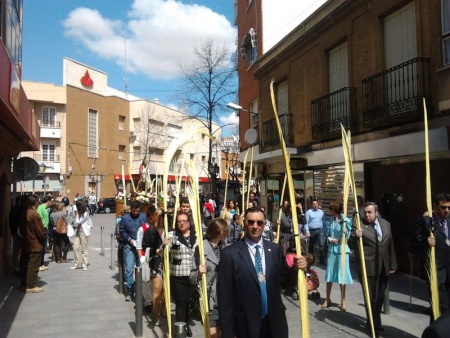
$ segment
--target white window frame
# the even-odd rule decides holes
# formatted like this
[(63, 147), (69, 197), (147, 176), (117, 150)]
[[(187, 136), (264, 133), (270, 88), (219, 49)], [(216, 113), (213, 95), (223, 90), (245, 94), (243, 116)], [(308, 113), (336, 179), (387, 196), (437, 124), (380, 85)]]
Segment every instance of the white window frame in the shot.
[(43, 108), (42, 106), (42, 118), (41, 123), (42, 127), (54, 127), (56, 126), (56, 122), (57, 112), (55, 107), (48, 106), (44, 106)]
[(45, 162), (54, 162), (55, 160), (55, 158), (56, 148), (54, 144), (42, 144), (42, 161)]

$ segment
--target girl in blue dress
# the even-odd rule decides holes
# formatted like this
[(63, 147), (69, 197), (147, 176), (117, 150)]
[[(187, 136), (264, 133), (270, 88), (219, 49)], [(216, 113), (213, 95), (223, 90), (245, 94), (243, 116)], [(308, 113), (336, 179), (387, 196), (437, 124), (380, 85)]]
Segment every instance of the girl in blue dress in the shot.
[(345, 290), (346, 284), (352, 284), (353, 282), (350, 271), (349, 260), (349, 256), (350, 250), (347, 243), (345, 247), (345, 268), (344, 275), (342, 275), (341, 262), (341, 243), (343, 234), (348, 241), (351, 230), (351, 220), (342, 214), (343, 208), (341, 202), (334, 201), (330, 203), (329, 209), (332, 215), (332, 219), (329, 226), (327, 240), (328, 245), (327, 266), (325, 279), (327, 283), (326, 288), (326, 298), (321, 308), (328, 308), (331, 304), (330, 294), (331, 296), (332, 283), (339, 283), (341, 288), (341, 311), (346, 311), (345, 296)]

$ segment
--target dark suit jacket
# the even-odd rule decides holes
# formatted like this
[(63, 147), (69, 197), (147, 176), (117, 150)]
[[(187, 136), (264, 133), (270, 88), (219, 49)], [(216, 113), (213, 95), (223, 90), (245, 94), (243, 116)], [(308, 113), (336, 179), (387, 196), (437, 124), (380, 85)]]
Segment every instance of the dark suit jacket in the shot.
[[(261, 314), (261, 293), (254, 265), (251, 258), (248, 247), (244, 240), (240, 240), (234, 244), (222, 249), (219, 265), (218, 284), (218, 294), (219, 312), (223, 338), (237, 337), (242, 338), (258, 338), (260, 334)], [(272, 337), (288, 338), (288, 327), (285, 312), (286, 307), (282, 304), (280, 283), (283, 273), (283, 264), (281, 247), (275, 243), (264, 241), (264, 250), (266, 269), (266, 277), (270, 325)]]
[[(441, 225), (436, 222), (435, 229), (435, 253), (438, 283), (443, 285), (448, 277), (450, 280), (450, 247), (446, 243), (446, 237)], [(428, 257), (429, 248), (427, 239), (430, 235), (430, 230), (431, 218), (428, 216), (422, 216), (419, 220), (415, 227), (413, 237), (413, 253), (420, 253), (423, 264), (427, 268), (429, 264)], [(450, 218), (447, 218), (447, 225), (450, 230)]]
[[(382, 232), (382, 242), (378, 241), (376, 235), (376, 231), (373, 226), (365, 222), (362, 222), (361, 227), (363, 234), (362, 239), (363, 243), (365, 263), (367, 276), (377, 276), (381, 274), (383, 265), (384, 265), (384, 272), (388, 277), (391, 270), (397, 270), (397, 263), (393, 240), (391, 230), (390, 223), (383, 219), (378, 217)], [(358, 262), (360, 262), (358, 244), (358, 239), (355, 232), (356, 230), (356, 222), (352, 222), (352, 232), (348, 244), (350, 248), (354, 250), (358, 257)], [(361, 274), (360, 264), (358, 264), (358, 273)]]

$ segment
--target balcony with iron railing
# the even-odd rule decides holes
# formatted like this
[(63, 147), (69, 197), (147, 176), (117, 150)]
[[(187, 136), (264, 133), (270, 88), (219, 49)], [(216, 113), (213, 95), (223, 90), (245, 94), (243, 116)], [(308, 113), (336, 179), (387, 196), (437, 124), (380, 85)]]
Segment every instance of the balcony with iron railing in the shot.
[(339, 138), (341, 134), (340, 126), (341, 124), (347, 129), (354, 129), (356, 126), (356, 122), (354, 116), (356, 109), (356, 88), (352, 87), (345, 87), (316, 99), (311, 102), (312, 139), (317, 140), (322, 140), (335, 138)]
[[(262, 127), (261, 146), (261, 151), (265, 152), (281, 148), (280, 142), (279, 135), (276, 123), (275, 118), (263, 123)], [(278, 116), (280, 123), (286, 146), (293, 146), (294, 142), (293, 135), (292, 114), (283, 114)]]
[(423, 106), (422, 102), (424, 98), (430, 98), (430, 84), (429, 59), (425, 58), (415, 58), (367, 78), (362, 81), (363, 89), (363, 124), (365, 128), (382, 127), (409, 122), (413, 122), (422, 118)]
[(33, 159), (39, 164), (45, 164), (46, 166), (45, 172), (48, 173), (59, 173), (61, 172), (61, 168), (60, 155), (50, 153), (44, 154), (46, 153), (34, 153), (33, 155)]
[(61, 126), (61, 125), (60, 121), (49, 120), (45, 120), (45, 119), (40, 121), (41, 130), (40, 137), (43, 138), (58, 138), (58, 139), (62, 137)]

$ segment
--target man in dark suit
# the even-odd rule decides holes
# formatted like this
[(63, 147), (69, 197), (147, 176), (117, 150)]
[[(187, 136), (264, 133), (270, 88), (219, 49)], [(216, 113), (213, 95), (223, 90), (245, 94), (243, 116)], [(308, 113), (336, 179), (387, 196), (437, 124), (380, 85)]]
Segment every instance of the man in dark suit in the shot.
[[(435, 196), (433, 202), (433, 210), (431, 219), (428, 215), (421, 217), (415, 227), (413, 235), (413, 252), (421, 254), (421, 259), (425, 271), (429, 271), (429, 262), (428, 255), (430, 247), (435, 246), (435, 254), (439, 295), (439, 300), (441, 313), (445, 312), (449, 309), (450, 299), (450, 235), (449, 231), (450, 225), (450, 194), (440, 193)], [(430, 237), (430, 229), (434, 234), (434, 238)], [(424, 274), (428, 283), (428, 274)], [(431, 322), (435, 319), (431, 317)]]
[[(390, 223), (383, 219), (378, 217), (378, 208), (376, 204), (372, 202), (367, 202), (364, 207), (364, 218), (360, 230), (356, 229), (356, 222), (352, 222), (352, 232), (348, 244), (351, 249), (355, 250), (358, 257), (357, 262), (361, 262), (359, 255), (358, 244), (358, 238), (362, 238), (364, 252), (364, 256), (372, 314), (375, 332), (378, 335), (380, 331), (384, 331), (381, 321), (381, 311), (384, 300), (385, 291), (388, 281), (389, 275), (397, 270), (397, 263)], [(361, 269), (360, 264), (358, 264), (358, 276), (362, 286)]]
[[(264, 213), (259, 207), (253, 207), (246, 210), (244, 217), (245, 237), (234, 244), (223, 249), (220, 256), (218, 279), (218, 292), (219, 314), (221, 321), (222, 334), (223, 338), (252, 338), (271, 337), (288, 338), (288, 326), (285, 314), (285, 307), (281, 298), (280, 279), (283, 273), (283, 261), (281, 247), (277, 244), (263, 240), (262, 235), (266, 221)], [(296, 258), (295, 265), (299, 269), (306, 270), (306, 259), (301, 256)]]

